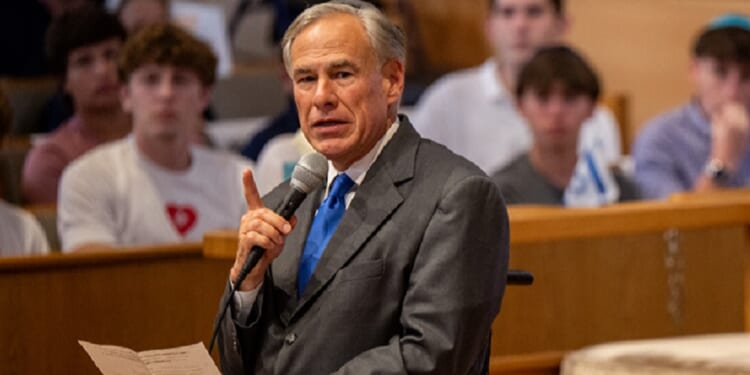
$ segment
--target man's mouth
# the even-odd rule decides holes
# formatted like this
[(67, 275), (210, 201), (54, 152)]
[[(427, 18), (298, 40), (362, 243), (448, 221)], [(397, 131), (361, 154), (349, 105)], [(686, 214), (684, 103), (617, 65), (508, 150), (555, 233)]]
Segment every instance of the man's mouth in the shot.
[(340, 125), (345, 123), (345, 121), (336, 119), (326, 119), (322, 120), (319, 120), (314, 122), (313, 126), (316, 127), (324, 127)]

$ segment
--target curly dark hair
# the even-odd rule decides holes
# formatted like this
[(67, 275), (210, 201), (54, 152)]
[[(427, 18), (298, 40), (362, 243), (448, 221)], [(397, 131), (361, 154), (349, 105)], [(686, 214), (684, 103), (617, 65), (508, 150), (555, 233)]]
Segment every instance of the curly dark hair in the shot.
[(86, 4), (62, 15), (51, 24), (46, 35), (46, 53), (53, 73), (64, 75), (67, 69), (68, 55), (75, 49), (116, 38), (122, 41), (126, 39), (126, 32), (116, 16), (109, 14), (99, 6), (92, 4)]
[(130, 38), (126, 43), (119, 57), (119, 74), (123, 82), (127, 82), (133, 72), (143, 65), (154, 63), (174, 66), (188, 69), (195, 72), (205, 86), (211, 86), (215, 81), (217, 58), (209, 46), (178, 26), (167, 23), (146, 26)]

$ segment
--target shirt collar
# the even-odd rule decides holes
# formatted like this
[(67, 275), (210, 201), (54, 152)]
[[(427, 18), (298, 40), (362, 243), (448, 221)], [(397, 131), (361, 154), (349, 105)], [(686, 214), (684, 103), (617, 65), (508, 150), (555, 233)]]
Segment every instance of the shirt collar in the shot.
[(511, 100), (508, 90), (502, 82), (498, 74), (498, 65), (494, 59), (490, 58), (483, 63), (479, 68), (479, 88), (484, 94), (484, 96), (493, 102), (502, 103)]
[(330, 159), (328, 162), (327, 188), (324, 196), (327, 196), (329, 190), (334, 178), (340, 173), (346, 173), (355, 183), (355, 184), (351, 191), (355, 190), (363, 181), (367, 172), (379, 155), (384, 147), (390, 140), (399, 128), (399, 121), (397, 117), (393, 124), (389, 127), (383, 136), (366, 155), (353, 163), (349, 168), (344, 171), (337, 171)]

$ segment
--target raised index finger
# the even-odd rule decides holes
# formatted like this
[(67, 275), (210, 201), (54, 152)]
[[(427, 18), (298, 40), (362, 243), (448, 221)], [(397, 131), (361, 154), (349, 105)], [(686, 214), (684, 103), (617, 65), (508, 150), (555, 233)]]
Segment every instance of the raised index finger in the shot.
[(253, 175), (252, 171), (248, 168), (243, 171), (242, 179), (243, 185), (244, 195), (248, 209), (250, 210), (264, 207), (262, 200), (256, 186)]

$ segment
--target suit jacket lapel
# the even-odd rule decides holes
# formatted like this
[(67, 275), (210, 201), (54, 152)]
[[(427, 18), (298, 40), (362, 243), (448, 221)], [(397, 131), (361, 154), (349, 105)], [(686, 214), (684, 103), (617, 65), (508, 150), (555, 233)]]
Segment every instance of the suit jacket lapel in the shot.
[(332, 279), (336, 273), (340, 269), (359, 251), (382, 224), (401, 204), (404, 198), (398, 188), (399, 184), (413, 177), (415, 158), (419, 140), (419, 136), (406, 118), (402, 116), (399, 129), (370, 168), (362, 184), (358, 188), (355, 196), (333, 235), (314, 272), (290, 319), (294, 318)]
[(323, 189), (318, 189), (310, 194), (303, 203), (297, 210), (297, 222), (295, 228), (285, 240), (284, 249), (272, 265), (275, 286), (282, 291), (282, 295), (276, 295), (277, 302), (277, 306), (285, 306), (280, 313), (280, 317), (285, 324), (288, 324), (289, 320), (297, 305), (297, 289), (296, 282), (299, 263), (308, 233), (316, 210), (320, 204), (322, 199)]

